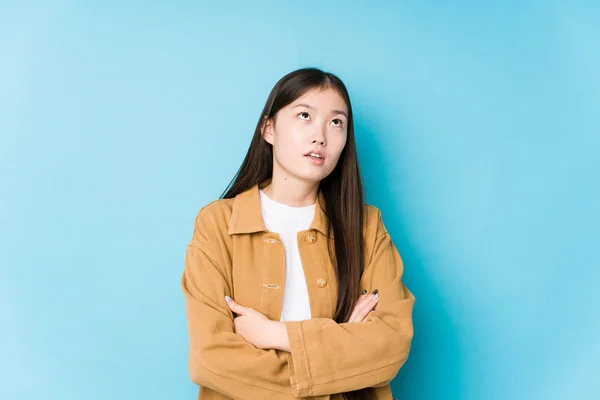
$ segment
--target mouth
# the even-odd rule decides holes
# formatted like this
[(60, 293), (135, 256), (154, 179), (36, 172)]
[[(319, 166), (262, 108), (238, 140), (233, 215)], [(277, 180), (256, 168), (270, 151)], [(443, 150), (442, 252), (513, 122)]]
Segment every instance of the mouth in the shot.
[(307, 153), (304, 157), (308, 159), (311, 163), (311, 164), (316, 166), (320, 166), (324, 165), (324, 159), (323, 154), (318, 151), (314, 151), (316, 152), (311, 152)]
[(324, 157), (322, 153), (318, 151), (314, 152), (310, 152), (305, 154), (304, 156), (312, 159), (319, 160), (324, 160)]

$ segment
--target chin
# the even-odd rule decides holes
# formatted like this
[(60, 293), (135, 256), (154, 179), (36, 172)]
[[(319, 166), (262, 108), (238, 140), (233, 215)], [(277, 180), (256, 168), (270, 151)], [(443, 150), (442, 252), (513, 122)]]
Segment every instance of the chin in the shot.
[(321, 167), (317, 168), (283, 168), (287, 173), (297, 179), (305, 182), (316, 183), (321, 181), (330, 175), (331, 171), (327, 171)]
[(322, 174), (324, 173), (317, 174), (314, 173), (310, 174), (302, 174), (298, 175), (298, 178), (304, 181), (311, 182), (319, 182), (326, 178), (329, 174)]

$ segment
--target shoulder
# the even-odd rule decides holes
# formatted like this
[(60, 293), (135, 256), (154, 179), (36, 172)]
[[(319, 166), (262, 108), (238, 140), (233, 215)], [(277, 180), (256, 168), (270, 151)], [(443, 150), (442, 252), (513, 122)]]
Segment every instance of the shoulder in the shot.
[(217, 199), (201, 207), (196, 216), (194, 226), (197, 231), (208, 233), (227, 232), (232, 213), (234, 199)]
[(382, 212), (376, 207), (369, 205), (365, 205), (365, 220), (364, 227), (365, 231), (364, 242), (365, 255), (366, 265), (369, 265), (377, 257), (377, 254), (382, 254), (391, 250), (397, 252), (392, 239), (383, 221)]
[(367, 239), (371, 238), (375, 239), (383, 234), (387, 233), (383, 220), (381, 211), (376, 207), (372, 205), (368, 204), (364, 204), (364, 228)]

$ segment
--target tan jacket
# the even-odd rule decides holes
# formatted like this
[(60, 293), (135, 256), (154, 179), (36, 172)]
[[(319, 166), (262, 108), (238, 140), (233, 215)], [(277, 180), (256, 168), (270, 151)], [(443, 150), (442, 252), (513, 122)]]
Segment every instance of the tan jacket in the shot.
[(292, 352), (258, 349), (234, 332), (233, 315), (223, 298), (228, 295), (241, 305), (254, 308), (272, 320), (279, 321), (282, 308), (285, 267), (284, 247), (277, 233), (266, 230), (261, 213), (259, 187), (255, 186), (232, 199), (219, 199), (203, 207), (196, 217), (193, 234), (186, 251), (184, 271), (181, 282), (185, 297), (189, 340), (189, 371), (192, 381), (201, 386), (198, 399), (289, 399), (310, 397), (316, 399), (342, 399), (339, 393), (374, 386), (379, 399), (392, 399), (389, 383), (407, 359), (413, 334), (412, 313), (415, 298), (402, 282), (403, 264), (399, 254), (384, 226), (379, 209), (365, 204), (365, 268), (360, 287), (369, 291), (379, 289), (379, 301), (375, 311), (371, 312), (366, 322), (337, 324), (332, 318), (336, 307), (337, 289), (334, 269), (328, 256), (326, 230), (327, 218), (320, 207), (323, 198), (318, 198), (314, 219), (309, 230), (298, 232), (298, 244), (307, 284), (312, 319), (303, 321), (285, 321)]

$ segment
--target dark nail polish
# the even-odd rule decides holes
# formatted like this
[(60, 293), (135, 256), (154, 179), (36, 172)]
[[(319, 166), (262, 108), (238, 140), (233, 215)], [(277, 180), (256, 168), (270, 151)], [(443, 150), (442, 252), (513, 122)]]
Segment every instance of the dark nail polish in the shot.
[(367, 291), (366, 289), (362, 291), (362, 295), (364, 295), (368, 292)]
[(374, 295), (376, 295), (378, 293), (378, 289), (376, 289), (371, 293)]
[(373, 306), (372, 311), (375, 311), (375, 307), (374, 308)]

